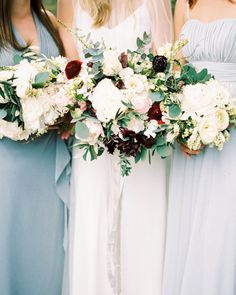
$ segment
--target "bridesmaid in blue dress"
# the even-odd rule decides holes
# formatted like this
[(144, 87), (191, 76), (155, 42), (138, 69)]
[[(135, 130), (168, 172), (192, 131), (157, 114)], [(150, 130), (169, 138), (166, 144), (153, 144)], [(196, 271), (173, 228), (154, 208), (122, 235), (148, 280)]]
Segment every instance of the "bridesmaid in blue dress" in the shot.
[[(209, 149), (187, 158), (182, 153), (192, 154), (187, 148), (176, 149), (173, 157), (170, 182), (166, 253), (163, 290), (163, 295), (236, 295), (236, 132), (232, 129), (230, 139), (221, 153), (215, 149)], [(185, 58), (199, 69), (207, 67), (211, 73), (229, 89), (234, 97), (236, 97), (236, 0), (202, 0), (194, 1), (178, 0), (175, 15), (176, 38), (180, 37), (190, 40), (183, 52)]]
[[(66, 145), (58, 136), (56, 131), (51, 131), (32, 142), (16, 142), (6, 139), (0, 140), (0, 295), (61, 295), (64, 265), (64, 253), (63, 242), (65, 238), (66, 212), (68, 189), (68, 173), (70, 157)], [(63, 54), (63, 46), (58, 36), (53, 17), (45, 11), (40, 0), (0, 0), (0, 66), (13, 66), (13, 56), (23, 50), (27, 44), (39, 46), (39, 52), (49, 57)]]

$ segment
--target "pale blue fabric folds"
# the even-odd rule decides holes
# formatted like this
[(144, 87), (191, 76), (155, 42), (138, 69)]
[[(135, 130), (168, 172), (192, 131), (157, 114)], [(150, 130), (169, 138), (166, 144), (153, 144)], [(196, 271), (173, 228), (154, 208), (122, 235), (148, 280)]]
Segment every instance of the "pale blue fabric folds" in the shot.
[[(221, 152), (215, 149), (207, 149), (200, 155), (186, 159), (177, 147), (172, 160), (169, 194), (167, 237), (164, 275), (163, 288), (163, 295), (236, 295), (236, 164), (236, 132), (232, 129), (230, 140)], [(197, 20), (190, 20), (186, 22), (182, 32), (183, 38), (188, 39), (189, 43), (184, 50), (184, 54), (190, 63), (199, 69), (207, 67), (212, 74), (228, 88), (232, 95), (236, 98), (236, 19), (221, 19), (208, 23), (203, 23)]]
[[(62, 295), (62, 290), (67, 229), (67, 214), (69, 190), (70, 156), (68, 148), (65, 142), (61, 140), (55, 131), (51, 131), (41, 137), (29, 142), (16, 142), (6, 139), (0, 140), (0, 267), (0, 295)], [(52, 38), (46, 29), (34, 14), (35, 21), (40, 39), (40, 52), (48, 57), (60, 55)], [(13, 65), (13, 57), (17, 52), (11, 48), (0, 50), (0, 65)], [(23, 41), (16, 31), (16, 36), (23, 45)]]

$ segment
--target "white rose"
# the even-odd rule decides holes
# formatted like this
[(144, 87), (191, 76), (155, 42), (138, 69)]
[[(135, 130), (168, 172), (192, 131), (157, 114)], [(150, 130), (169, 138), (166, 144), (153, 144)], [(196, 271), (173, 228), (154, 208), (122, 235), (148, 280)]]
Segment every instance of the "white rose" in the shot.
[(147, 77), (143, 75), (137, 74), (131, 75), (133, 76), (128, 77), (124, 80), (125, 86), (127, 89), (135, 91), (137, 93), (141, 93), (148, 90), (148, 84)]
[(96, 111), (97, 118), (101, 121), (104, 122), (108, 122), (113, 119), (115, 119), (116, 113), (117, 115), (118, 110), (125, 110), (126, 107), (124, 106), (122, 102), (124, 99), (124, 97), (121, 91), (113, 84), (111, 80), (107, 79), (103, 79), (95, 88), (90, 98), (92, 105)]
[(133, 77), (134, 73), (133, 69), (132, 69), (128, 67), (123, 69), (119, 72), (120, 79), (121, 78), (122, 80), (129, 79), (132, 75)]
[(116, 75), (122, 70), (122, 66), (119, 60), (119, 55), (117, 51), (113, 50), (106, 50), (108, 51), (104, 51), (103, 56), (104, 56), (103, 65), (103, 73), (107, 76), (112, 76)]
[(4, 71), (0, 71), (0, 81), (6, 81), (12, 78), (14, 74), (14, 71), (6, 70), (2, 70)]
[(205, 145), (213, 143), (218, 133), (218, 130), (215, 118), (207, 117), (205, 118), (201, 118), (199, 122), (198, 129), (201, 140)]
[(209, 87), (212, 93), (212, 95), (216, 96), (217, 106), (223, 106), (229, 104), (231, 95), (227, 88), (222, 85), (221, 83), (216, 80), (210, 80), (207, 84)]
[(226, 110), (222, 109), (217, 109), (215, 112), (216, 123), (219, 131), (222, 131), (228, 128), (229, 124), (229, 116)]
[(127, 128), (132, 131), (136, 133), (138, 133), (144, 130), (144, 122), (141, 120), (136, 118), (132, 118), (127, 125)]

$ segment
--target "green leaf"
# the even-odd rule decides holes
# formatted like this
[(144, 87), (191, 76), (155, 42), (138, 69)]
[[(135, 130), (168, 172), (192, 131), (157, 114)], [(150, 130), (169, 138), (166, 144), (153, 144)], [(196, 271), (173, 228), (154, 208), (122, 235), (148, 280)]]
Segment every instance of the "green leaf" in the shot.
[(20, 63), (23, 59), (23, 57), (21, 55), (17, 54), (13, 57), (13, 61), (15, 65)]
[(136, 41), (137, 47), (139, 48), (143, 46), (144, 44), (143, 40), (142, 40), (138, 37)]
[(181, 112), (180, 106), (176, 104), (172, 104), (174, 105), (169, 106), (169, 114), (171, 118), (175, 118), (179, 116)]
[(4, 119), (7, 115), (7, 112), (3, 109), (1, 109), (0, 112), (0, 119)]
[(170, 152), (169, 147), (167, 145), (163, 145), (161, 146), (157, 146), (156, 150), (158, 154), (161, 158), (165, 158), (169, 156)]
[(94, 146), (90, 146), (89, 149), (90, 154), (91, 158), (91, 162), (92, 161), (96, 159), (97, 159), (97, 155), (95, 151)]
[(151, 92), (150, 95), (150, 97), (153, 102), (159, 102), (163, 100), (164, 98), (163, 94), (159, 92)]
[(162, 146), (166, 144), (166, 141), (164, 137), (158, 137), (156, 142), (156, 146)]
[(50, 75), (50, 73), (48, 72), (42, 72), (38, 74), (35, 76), (35, 79), (34, 84), (45, 84), (47, 82)]
[(84, 123), (80, 121), (78, 121), (75, 126), (75, 131), (79, 138), (83, 139), (87, 139), (89, 135), (89, 130), (85, 123)]

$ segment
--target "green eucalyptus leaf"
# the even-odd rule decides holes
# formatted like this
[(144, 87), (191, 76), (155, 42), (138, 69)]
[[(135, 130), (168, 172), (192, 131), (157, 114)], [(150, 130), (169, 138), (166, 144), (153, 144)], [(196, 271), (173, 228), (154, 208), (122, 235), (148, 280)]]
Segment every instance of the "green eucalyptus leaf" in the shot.
[(2, 109), (0, 111), (0, 119), (4, 119), (7, 115), (7, 114), (6, 110)]
[(87, 139), (89, 135), (89, 130), (85, 123), (84, 123), (80, 121), (78, 121), (75, 126), (75, 131), (79, 138), (83, 139)]
[(161, 158), (165, 158), (169, 156), (170, 152), (169, 147), (167, 145), (163, 145), (161, 146), (157, 146), (156, 150), (158, 154)]
[(42, 73), (38, 73), (35, 77), (34, 85), (35, 84), (45, 84), (47, 82), (50, 75), (50, 73), (48, 72), (40, 72)]
[(175, 118), (179, 116), (181, 112), (180, 106), (178, 104), (174, 104), (170, 106), (169, 107), (169, 114), (171, 118)]
[(156, 142), (156, 146), (162, 146), (166, 144), (166, 141), (164, 137), (158, 137)]
[(163, 100), (164, 98), (163, 94), (159, 92), (152, 92), (150, 93), (150, 97), (153, 103), (154, 102), (159, 102)]
[(18, 64), (24, 59), (21, 55), (17, 54), (15, 56), (14, 54), (13, 61), (16, 66)]

